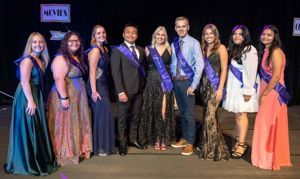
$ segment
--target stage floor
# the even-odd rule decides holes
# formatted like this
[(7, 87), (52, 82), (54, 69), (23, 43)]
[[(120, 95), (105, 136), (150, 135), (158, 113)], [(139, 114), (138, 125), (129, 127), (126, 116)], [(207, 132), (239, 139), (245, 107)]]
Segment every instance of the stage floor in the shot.
[[(237, 160), (221, 161), (217, 162), (200, 160), (196, 154), (189, 156), (180, 156), (181, 149), (168, 148), (166, 152), (157, 151), (151, 146), (146, 150), (140, 150), (130, 147), (128, 153), (125, 157), (121, 157), (117, 154), (105, 157), (96, 156), (77, 165), (71, 165), (62, 167), (55, 173), (44, 178), (58, 179), (65, 175), (69, 179), (81, 179), (85, 178), (89, 179), (108, 178), (194, 178), (285, 178), (300, 178), (300, 142), (299, 138), (300, 134), (300, 106), (293, 106), (288, 108), (289, 122), (289, 134), (291, 157), (293, 167), (284, 167), (279, 171), (262, 170), (252, 166), (249, 162), (250, 150), (247, 151), (247, 155), (242, 160)], [(11, 105), (2, 105), (0, 108), (0, 166), (0, 178), (10, 179), (17, 178), (39, 178), (31, 176), (17, 176), (4, 174), (2, 166), (6, 161), (11, 112)], [(235, 123), (233, 113), (229, 113), (220, 108), (218, 114), (227, 141), (230, 145), (235, 140), (231, 137), (235, 134)], [(247, 142), (251, 145), (255, 113), (248, 116), (250, 120)], [(195, 112), (197, 121), (201, 121), (202, 117), (202, 107), (196, 104)], [(113, 103), (114, 114), (116, 115), (116, 105)]]

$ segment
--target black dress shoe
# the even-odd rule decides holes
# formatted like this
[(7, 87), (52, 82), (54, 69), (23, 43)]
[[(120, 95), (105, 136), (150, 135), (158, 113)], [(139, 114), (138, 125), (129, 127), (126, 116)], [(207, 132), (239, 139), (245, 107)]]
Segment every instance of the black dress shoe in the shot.
[(119, 154), (120, 156), (124, 156), (127, 155), (127, 146), (125, 145), (120, 145), (119, 150)]
[(147, 149), (147, 146), (145, 146), (141, 144), (136, 141), (132, 143), (131, 144), (131, 145), (139, 149)]

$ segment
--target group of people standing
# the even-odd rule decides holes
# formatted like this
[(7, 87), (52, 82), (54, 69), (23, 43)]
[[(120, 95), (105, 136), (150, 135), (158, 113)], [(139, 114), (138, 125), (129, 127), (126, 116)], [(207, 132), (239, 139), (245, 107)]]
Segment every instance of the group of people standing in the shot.
[[(200, 84), (199, 92), (204, 105), (203, 120), (200, 143), (197, 148), (201, 159), (216, 161), (241, 158), (248, 146), (245, 141), (248, 128), (247, 112), (257, 112), (252, 145), (252, 164), (260, 168), (278, 170), (282, 166), (290, 166), (287, 111), (288, 94), (285, 89), (284, 80), (285, 57), (283, 52), (277, 28), (272, 25), (265, 26), (260, 36), (260, 42), (258, 50), (252, 45), (249, 30), (244, 25), (237, 25), (232, 31), (227, 49), (220, 41), (220, 36), (216, 26), (210, 23), (203, 28), (201, 43), (187, 33), (190, 27), (188, 18), (182, 16), (175, 19), (175, 29), (177, 36), (170, 46), (166, 28), (162, 26), (157, 27), (152, 35), (151, 44), (144, 49), (135, 43), (138, 37), (138, 27), (133, 24), (125, 24), (123, 31), (124, 43), (113, 47), (109, 57), (105, 27), (97, 25), (92, 29), (91, 46), (87, 51), (83, 51), (82, 40), (77, 32), (68, 32), (62, 41), (61, 46), (51, 64), (51, 68), (55, 82), (52, 87), (45, 106), (45, 101), (43, 75), (49, 61), (49, 55), (45, 39), (40, 33), (34, 32), (29, 36), (22, 58), (17, 60), (17, 76), (20, 80), (14, 98), (7, 163), (4, 170), (8, 173), (38, 175), (47, 175), (57, 170), (59, 166), (78, 163), (84, 159), (90, 158), (91, 154), (103, 156), (115, 153), (115, 131), (114, 120), (108, 93), (108, 74), (111, 70), (117, 97), (118, 109), (118, 119), (117, 123), (119, 142), (119, 155), (125, 156), (128, 150), (127, 146), (132, 145), (139, 149), (146, 149), (149, 143), (157, 150), (166, 151), (169, 145), (175, 148), (183, 148), (181, 155), (191, 155), (194, 151), (196, 131), (194, 113), (195, 91)], [(222, 100), (223, 108), (236, 114), (237, 142), (229, 151), (222, 134), (217, 116), (217, 110)], [(177, 102), (181, 119), (182, 135), (178, 142), (171, 144), (171, 140), (175, 135), (174, 94)], [(83, 78), (86, 73), (88, 77), (87, 84)]]

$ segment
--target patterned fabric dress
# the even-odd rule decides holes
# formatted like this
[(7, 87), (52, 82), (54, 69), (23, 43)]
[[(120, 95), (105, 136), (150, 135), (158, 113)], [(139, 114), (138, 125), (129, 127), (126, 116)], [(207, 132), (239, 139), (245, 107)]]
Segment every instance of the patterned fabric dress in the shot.
[[(28, 102), (20, 83), (19, 83), (15, 93), (12, 109), (12, 113), (10, 133), (7, 162), (5, 169), (6, 173), (43, 176), (48, 175), (56, 171), (58, 167), (57, 163), (56, 163), (48, 128), (45, 111), (45, 106), (41, 87), (42, 83), (42, 72), (36, 61), (32, 56), (27, 56), (30, 58), (34, 65), (31, 72), (30, 81), (30, 86), (33, 99), (37, 107), (34, 115), (30, 116), (26, 110)], [(19, 73), (19, 64), (26, 58), (21, 58), (15, 62), (18, 66), (18, 71)], [(20, 79), (20, 75), (18, 72), (19, 77)]]
[[(96, 73), (96, 89), (100, 96), (101, 100), (98, 99), (96, 103), (91, 99), (91, 95), (92, 91), (91, 90), (90, 82), (88, 79), (88, 92), (90, 96), (90, 101), (93, 119), (93, 147), (94, 155), (103, 154), (110, 154), (115, 153), (115, 135), (114, 120), (111, 105), (109, 98), (107, 82), (108, 78), (109, 57), (107, 52), (101, 54), (101, 56), (98, 62)], [(95, 46), (91, 48), (96, 48)]]
[[(154, 144), (156, 141), (158, 139), (168, 145), (170, 144), (170, 140), (175, 136), (175, 130), (174, 107), (174, 103), (173, 92), (170, 94), (166, 92), (166, 111), (164, 121), (162, 118), (162, 103), (164, 94), (161, 87), (162, 80), (153, 60), (152, 56), (150, 54), (147, 58), (147, 71), (146, 86), (143, 92), (143, 101), (139, 131), (139, 141), (144, 144)], [(166, 68), (169, 73), (170, 70), (171, 56), (166, 48), (161, 57)]]
[[(265, 97), (262, 104), (259, 106), (259, 110), (256, 117), (255, 122), (253, 138), (252, 145), (252, 151), (251, 160), (253, 165), (260, 168), (264, 169), (279, 170), (281, 166), (291, 166), (290, 155), (289, 141), (288, 130), (288, 124), (287, 105), (283, 103), (280, 105), (278, 98), (278, 94), (275, 90), (271, 90)], [(270, 75), (272, 75), (272, 63), (269, 68), (265, 65), (266, 59), (268, 56), (269, 52), (267, 49), (264, 53), (263, 58), (261, 63), (261, 67)], [(284, 85), (284, 71), (286, 62), (284, 57), (281, 69), (281, 74), (279, 82)], [(267, 83), (262, 79), (260, 94), (262, 93), (267, 86)]]
[[(201, 81), (200, 91), (200, 95), (202, 99), (204, 107), (203, 114), (203, 120), (202, 135), (202, 139), (199, 141), (202, 141), (202, 150), (199, 157), (208, 160), (212, 160), (216, 161), (223, 160), (228, 160), (230, 156), (229, 151), (224, 139), (217, 116), (217, 112), (218, 108), (220, 102), (217, 102), (215, 98), (215, 91), (213, 85), (209, 80), (206, 73), (204, 71)], [(216, 52), (212, 52), (208, 58), (208, 61), (215, 72), (217, 76), (220, 76), (221, 69), (220, 60), (220, 56)]]
[(62, 108), (55, 83), (54, 83), (50, 92), (47, 105), (48, 109), (48, 113), (49, 127), (56, 157), (60, 165), (74, 164), (78, 164), (81, 158), (89, 158), (92, 150), (91, 112), (89, 106), (87, 93), (86, 84), (82, 78), (82, 71), (71, 63), (69, 63), (69, 71), (67, 76), (65, 80), (66, 82), (66, 87), (70, 102), (70, 106), (66, 111)]

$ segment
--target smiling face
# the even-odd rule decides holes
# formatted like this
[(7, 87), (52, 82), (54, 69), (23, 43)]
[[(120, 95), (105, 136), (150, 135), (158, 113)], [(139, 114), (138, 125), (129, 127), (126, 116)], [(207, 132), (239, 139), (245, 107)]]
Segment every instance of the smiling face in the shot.
[(215, 41), (216, 36), (215, 35), (211, 28), (207, 28), (204, 33), (204, 39), (207, 44), (213, 44)]
[(98, 27), (96, 30), (94, 37), (95, 37), (97, 43), (100, 44), (102, 44), (107, 41), (106, 40), (107, 37), (105, 29), (102, 27)]
[(136, 28), (132, 26), (129, 26), (125, 28), (123, 32), (123, 37), (125, 41), (131, 44), (134, 44), (138, 37), (137, 29)]
[(235, 30), (232, 36), (232, 38), (233, 42), (237, 45), (241, 45), (242, 44), (244, 40), (243, 33), (242, 29), (238, 29), (236, 30)]
[(80, 47), (81, 44), (79, 39), (77, 35), (71, 35), (69, 39), (68, 40), (68, 49), (71, 53), (75, 53)]
[(273, 41), (275, 36), (274, 32), (270, 29), (264, 29), (262, 33), (261, 34), (260, 38), (262, 43), (267, 47), (271, 45)]
[(34, 35), (32, 38), (31, 48), (32, 52), (36, 53), (37, 54), (41, 53), (45, 48), (45, 43), (43, 39), (40, 35)]
[(177, 20), (175, 23), (175, 31), (177, 32), (178, 36), (182, 38), (186, 36), (188, 33), (189, 29), (189, 25), (187, 20), (185, 19), (181, 20)]
[(155, 36), (155, 40), (157, 44), (161, 45), (165, 43), (166, 39), (166, 35), (165, 31), (161, 30), (160, 31), (159, 30)]

